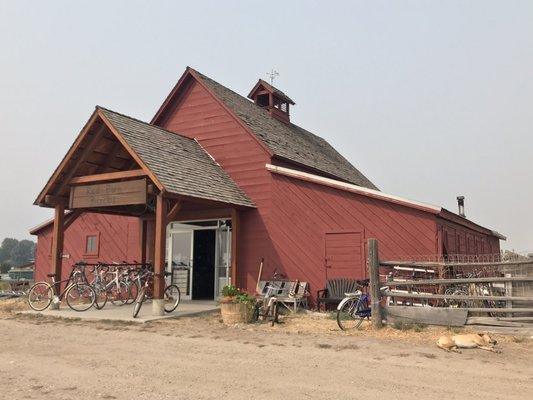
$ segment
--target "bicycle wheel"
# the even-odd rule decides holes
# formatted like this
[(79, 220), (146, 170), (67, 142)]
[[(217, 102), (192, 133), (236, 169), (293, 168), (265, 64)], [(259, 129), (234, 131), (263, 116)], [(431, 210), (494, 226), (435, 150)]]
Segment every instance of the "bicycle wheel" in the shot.
[(36, 282), (30, 289), (28, 296), (28, 303), (31, 308), (36, 311), (42, 311), (49, 307), (52, 301), (53, 297), (53, 290), (50, 284), (46, 282)]
[(109, 293), (108, 294), (111, 299), (112, 304), (121, 306), (125, 304), (128, 298), (129, 288), (127, 284), (123, 281), (119, 281), (118, 288), (116, 283), (113, 283), (109, 289), (108, 288)]
[(165, 287), (164, 298), (164, 311), (168, 313), (172, 312), (178, 307), (180, 300), (180, 291), (177, 285), (173, 284)]
[(96, 294), (94, 290), (91, 286), (84, 283), (76, 283), (69, 287), (65, 294), (67, 304), (72, 310), (80, 312), (85, 311), (92, 307), (95, 302)]
[(344, 331), (347, 331), (359, 328), (363, 321), (366, 316), (364, 310), (364, 306), (363, 302), (359, 301), (359, 298), (351, 299), (344, 304), (341, 309), (337, 311), (337, 323), (340, 329)]
[(137, 283), (135, 282), (129, 282), (128, 287), (128, 297), (125, 303), (126, 304), (132, 304), (136, 299), (139, 292), (139, 288)]
[(146, 297), (145, 294), (146, 288), (143, 287), (139, 293), (135, 301), (135, 303), (133, 311), (133, 318), (136, 318), (138, 315), (142, 306), (142, 304), (144, 301)]
[(94, 307), (99, 310), (104, 308), (107, 302), (108, 298), (107, 292), (103, 284), (97, 284), (92, 286), (95, 292), (95, 298)]
[[(469, 302), (465, 300), (450, 299), (446, 299), (445, 302), (446, 306), (452, 308), (464, 308), (469, 306)], [(460, 295), (467, 296), (468, 292), (462, 289), (459, 289), (451, 287), (453, 288), (449, 288), (445, 291), (445, 295)]]

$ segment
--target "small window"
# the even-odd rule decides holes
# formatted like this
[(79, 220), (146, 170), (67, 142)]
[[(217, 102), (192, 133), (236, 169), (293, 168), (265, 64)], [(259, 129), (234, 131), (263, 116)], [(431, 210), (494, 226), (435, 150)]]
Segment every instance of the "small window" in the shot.
[(98, 235), (96, 234), (91, 234), (86, 236), (86, 243), (85, 254), (88, 255), (98, 255)]
[(269, 94), (262, 94), (257, 96), (256, 101), (257, 105), (258, 105), (261, 107), (265, 107), (269, 105)]

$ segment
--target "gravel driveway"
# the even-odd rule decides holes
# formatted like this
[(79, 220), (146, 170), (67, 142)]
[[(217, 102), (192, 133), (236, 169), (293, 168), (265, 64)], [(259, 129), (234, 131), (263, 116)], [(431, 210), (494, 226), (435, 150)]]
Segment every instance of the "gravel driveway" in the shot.
[(531, 399), (533, 394), (533, 353), (530, 340), (508, 341), (502, 345), (502, 355), (478, 350), (466, 350), (460, 355), (439, 350), (428, 340), (405, 340), (367, 335), (347, 336), (338, 332), (309, 334), (290, 321), (273, 329), (266, 327), (224, 327), (215, 317), (191, 318), (138, 325), (109, 322), (86, 322), (24, 316), (7, 316), (0, 319), (0, 398), (8, 400), (19, 399), (126, 399), (353, 399), (369, 398), (412, 399)]

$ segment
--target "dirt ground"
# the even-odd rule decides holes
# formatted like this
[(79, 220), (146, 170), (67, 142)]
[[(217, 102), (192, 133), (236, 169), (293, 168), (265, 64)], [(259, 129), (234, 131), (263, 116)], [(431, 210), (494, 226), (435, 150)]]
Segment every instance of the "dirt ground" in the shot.
[(273, 399), (281, 398), (306, 399), (368, 398), (417, 399), (531, 399), (533, 395), (533, 343), (530, 338), (496, 336), (502, 353), (496, 354), (480, 350), (464, 350), (462, 354), (447, 353), (435, 347), (435, 340), (440, 334), (454, 334), (446, 329), (420, 327), (414, 331), (388, 328), (375, 332), (369, 326), (351, 336), (339, 331), (334, 320), (326, 316), (304, 315), (284, 318), (284, 323), (274, 327), (260, 324), (225, 327), (216, 315), (168, 320), (142, 324), (105, 321), (92, 322), (13, 314), (13, 310), (24, 306), (16, 304), (0, 310), (0, 398), (5, 400), (50, 398), (57, 399)]

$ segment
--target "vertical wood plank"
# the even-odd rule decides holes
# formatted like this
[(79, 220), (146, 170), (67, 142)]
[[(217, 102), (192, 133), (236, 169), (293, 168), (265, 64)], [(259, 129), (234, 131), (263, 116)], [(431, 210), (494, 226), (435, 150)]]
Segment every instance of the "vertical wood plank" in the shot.
[(231, 252), (231, 284), (237, 287), (238, 281), (237, 283), (238, 261), (238, 244), (239, 218), (239, 211), (236, 209), (232, 209), (231, 219), (232, 221)]
[(375, 239), (369, 239), (368, 244), (368, 257), (369, 279), (370, 280), (369, 285), (371, 301), (372, 319), (372, 323), (373, 327), (378, 329), (382, 327), (382, 315), (380, 303), (379, 272), (378, 242), (376, 239)]
[(140, 237), (140, 254), (141, 264), (145, 264), (147, 260), (147, 220), (143, 219), (139, 219)]
[(156, 204), (155, 233), (154, 264), (154, 270), (155, 274), (154, 281), (154, 299), (163, 299), (165, 280), (164, 282), (165, 260), (166, 236), (166, 209), (165, 200), (162, 193), (158, 193), (156, 200)]
[(65, 208), (63, 204), (57, 204), (55, 208), (52, 243), (52, 264), (53, 272), (57, 281), (61, 281), (62, 271), (62, 256), (63, 250), (64, 228), (64, 214)]

